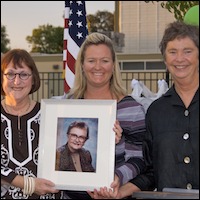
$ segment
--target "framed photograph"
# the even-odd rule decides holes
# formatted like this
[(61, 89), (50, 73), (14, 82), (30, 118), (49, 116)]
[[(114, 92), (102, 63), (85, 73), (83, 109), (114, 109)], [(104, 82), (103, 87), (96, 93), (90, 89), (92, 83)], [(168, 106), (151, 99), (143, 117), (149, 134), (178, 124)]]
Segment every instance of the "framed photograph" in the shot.
[(79, 100), (65, 99), (41, 99), (41, 112), (40, 131), (39, 142), (38, 165), (38, 177), (48, 179), (55, 183), (55, 188), (61, 190), (73, 190), (84, 191), (98, 189), (105, 186), (109, 188), (114, 179), (115, 145), (115, 133), (113, 130), (114, 124), (116, 120), (116, 108), (117, 104), (116, 100), (89, 100), (83, 99)]

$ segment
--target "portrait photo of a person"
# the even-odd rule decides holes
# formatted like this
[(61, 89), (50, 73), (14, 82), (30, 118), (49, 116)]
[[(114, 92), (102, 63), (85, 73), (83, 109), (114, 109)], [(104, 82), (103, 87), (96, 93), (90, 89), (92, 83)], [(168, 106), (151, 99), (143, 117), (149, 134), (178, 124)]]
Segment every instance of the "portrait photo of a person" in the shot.
[[(68, 127), (64, 134), (66, 135), (66, 137), (67, 141), (62, 145), (56, 149), (56, 159), (55, 170), (60, 171), (66, 171), (85, 172), (95, 172), (95, 167), (92, 161), (92, 155), (90, 151), (90, 149), (86, 148), (85, 145), (90, 138), (90, 134), (91, 134), (89, 125), (84, 121), (79, 119), (75, 119), (77, 120), (71, 122)], [(63, 141), (62, 137), (59, 139)]]

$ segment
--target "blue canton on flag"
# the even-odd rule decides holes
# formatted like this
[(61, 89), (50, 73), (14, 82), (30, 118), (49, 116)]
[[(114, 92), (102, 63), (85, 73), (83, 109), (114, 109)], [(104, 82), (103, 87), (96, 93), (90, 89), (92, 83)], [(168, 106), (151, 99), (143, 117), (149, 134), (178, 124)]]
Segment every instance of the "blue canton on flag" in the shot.
[(70, 1), (70, 5), (69, 22), (69, 34), (71, 37), (77, 44), (80, 47), (83, 42), (88, 34), (87, 23), (86, 18), (85, 3), (82, 1)]

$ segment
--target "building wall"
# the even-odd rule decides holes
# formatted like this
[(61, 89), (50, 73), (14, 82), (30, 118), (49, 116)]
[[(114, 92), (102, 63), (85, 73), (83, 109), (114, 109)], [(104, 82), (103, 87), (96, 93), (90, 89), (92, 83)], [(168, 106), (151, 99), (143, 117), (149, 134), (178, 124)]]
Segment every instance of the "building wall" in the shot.
[(35, 53), (31, 53), (31, 55), (34, 60), (39, 71), (40, 72), (59, 72), (63, 71), (63, 55), (61, 54), (45, 54)]
[(115, 21), (119, 23), (117, 27), (118, 31), (125, 34), (125, 46), (123, 49), (123, 53), (129, 54), (150, 53), (160, 53), (159, 48), (159, 44), (161, 40), (164, 30), (167, 24), (175, 20), (172, 12), (171, 14), (168, 10), (161, 7), (160, 2), (153, 2), (145, 3), (145, 1), (116, 1), (117, 6), (115, 6), (116, 10), (116, 14)]
[[(129, 71), (138, 70), (143, 70), (141, 71), (150, 70), (165, 70), (164, 62), (160, 53), (152, 54), (129, 54), (117, 53), (117, 57), (120, 65), (121, 70), (131, 70)], [(61, 54), (44, 54), (32, 53), (31, 55), (33, 58), (38, 68), (39, 72), (62, 72), (63, 70), (63, 55)]]

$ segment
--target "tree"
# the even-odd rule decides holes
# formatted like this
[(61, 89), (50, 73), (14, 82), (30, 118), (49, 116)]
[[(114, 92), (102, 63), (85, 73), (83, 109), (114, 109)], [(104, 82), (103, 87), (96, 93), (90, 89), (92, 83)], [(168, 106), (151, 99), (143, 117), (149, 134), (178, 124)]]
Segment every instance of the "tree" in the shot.
[(33, 29), (32, 34), (32, 36), (27, 36), (26, 39), (32, 46), (31, 52), (36, 52), (52, 54), (55, 53), (62, 53), (63, 49), (63, 27), (53, 27), (52, 25), (46, 24), (48, 25), (43, 25), (38, 27), (37, 29)]
[(124, 47), (124, 33), (114, 32), (114, 14), (111, 13), (107, 11), (97, 11), (95, 15), (87, 15), (87, 18), (88, 30), (90, 33), (95, 32), (99, 32), (104, 34), (108, 36), (112, 41), (116, 52), (122, 52), (122, 47)]
[[(42, 25), (32, 31), (32, 36), (27, 36), (26, 39), (28, 43), (32, 45), (32, 47), (31, 52), (50, 53), (48, 54), (57, 53), (62, 53), (63, 51), (63, 36), (64, 32), (63, 27), (53, 27), (52, 25), (46, 24), (48, 25)], [(89, 32), (102, 32), (113, 31), (114, 29), (114, 14), (111, 13), (106, 11), (102, 12), (98, 11), (95, 15), (89, 15), (87, 16), (88, 26)]]
[(1, 24), (1, 53), (4, 53), (8, 51), (9, 49), (10, 51), (10, 47), (7, 46), (10, 44), (10, 40), (7, 38), (8, 34), (7, 35), (6, 27), (5, 26)]
[(88, 27), (89, 32), (99, 32), (110, 31), (114, 31), (114, 14), (111, 13), (107, 11), (97, 11), (95, 15), (87, 15)]
[[(196, 5), (199, 5), (199, 1), (151, 1), (153, 3), (156, 2), (161, 2), (162, 9), (163, 8), (164, 8), (168, 10), (169, 12), (174, 13), (174, 17), (178, 20), (183, 21), (184, 17), (186, 13), (189, 9), (190, 8)], [(151, 2), (149, 1), (144, 1), (147, 3)]]

